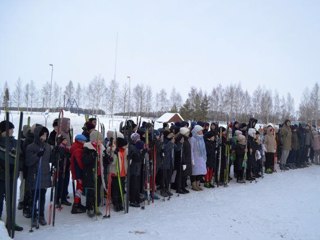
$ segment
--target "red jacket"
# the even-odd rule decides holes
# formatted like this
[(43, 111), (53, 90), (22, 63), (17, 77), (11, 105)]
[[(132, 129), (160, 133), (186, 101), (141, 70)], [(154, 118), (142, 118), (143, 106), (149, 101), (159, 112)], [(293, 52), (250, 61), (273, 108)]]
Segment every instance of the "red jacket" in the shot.
[(72, 145), (70, 149), (71, 156), (70, 160), (70, 164), (71, 168), (72, 177), (74, 180), (78, 178), (77, 176), (76, 165), (82, 170), (83, 170), (83, 161), (82, 163), (83, 147), (84, 143), (80, 142), (76, 140)]

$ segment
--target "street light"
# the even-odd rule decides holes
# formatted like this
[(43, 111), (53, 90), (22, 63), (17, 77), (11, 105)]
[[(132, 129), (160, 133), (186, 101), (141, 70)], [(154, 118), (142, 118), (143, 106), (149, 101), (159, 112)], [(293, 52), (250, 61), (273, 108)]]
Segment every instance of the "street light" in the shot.
[(50, 105), (49, 108), (51, 107), (51, 101), (52, 97), (51, 99), (52, 95), (52, 87), (53, 73), (53, 64), (49, 64), (50, 67), (51, 65), (51, 79), (50, 90), (49, 105)]
[(130, 105), (131, 103), (131, 77), (129, 76), (126, 77), (129, 79), (129, 96), (128, 105), (129, 117), (130, 119), (131, 113)]

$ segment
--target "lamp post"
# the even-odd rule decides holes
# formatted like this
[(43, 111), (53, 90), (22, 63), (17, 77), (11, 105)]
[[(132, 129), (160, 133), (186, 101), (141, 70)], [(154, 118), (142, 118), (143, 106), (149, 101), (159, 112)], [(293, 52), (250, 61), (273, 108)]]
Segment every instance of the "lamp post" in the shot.
[(131, 77), (129, 76), (126, 77), (129, 79), (129, 95), (128, 104), (129, 118), (131, 115), (131, 110), (130, 106), (131, 102)]
[(49, 108), (51, 107), (52, 91), (52, 87), (53, 75), (53, 64), (49, 64), (50, 67), (51, 65), (51, 80), (50, 89), (49, 104), (50, 105)]

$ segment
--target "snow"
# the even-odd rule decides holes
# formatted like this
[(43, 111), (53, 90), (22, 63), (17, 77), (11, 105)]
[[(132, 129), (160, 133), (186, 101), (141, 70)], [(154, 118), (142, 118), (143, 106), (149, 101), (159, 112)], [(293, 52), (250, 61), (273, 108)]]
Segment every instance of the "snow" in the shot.
[[(32, 240), (36, 239), (47, 240), (57, 239), (61, 240), (84, 239), (167, 239), (217, 239), (278, 240), (320, 240), (320, 234), (319, 222), (320, 218), (320, 166), (313, 165), (307, 168), (293, 170), (266, 175), (256, 183), (237, 184), (233, 179), (227, 188), (222, 187), (211, 189), (205, 189), (201, 192), (192, 191), (188, 194), (178, 196), (174, 194), (170, 201), (156, 200), (154, 204), (147, 205), (145, 210), (130, 207), (129, 214), (111, 212), (111, 219), (96, 218), (91, 219), (85, 214), (71, 215), (71, 207), (66, 207), (56, 213), (56, 227), (45, 226), (29, 234), (30, 220), (23, 217), (21, 211), (17, 211), (17, 223), (25, 228), (23, 232), (16, 232), (16, 240)], [(72, 115), (72, 123), (75, 129), (81, 128), (85, 117)], [(5, 239), (4, 232), (0, 225), (0, 240)], [(49, 191), (47, 191), (47, 197), (46, 210), (49, 202)], [(55, 117), (49, 115), (50, 124)], [(32, 124), (37, 117), (32, 117)], [(115, 120), (114, 127), (119, 122)], [(102, 118), (108, 123), (106, 118)], [(104, 208), (100, 208), (104, 213)]]
[(147, 205), (145, 210), (130, 208), (128, 214), (111, 212), (111, 219), (89, 219), (86, 214), (70, 215), (71, 207), (65, 207), (61, 212), (57, 212), (55, 227), (49, 226), (42, 227), (32, 233), (28, 233), (30, 220), (21, 217), (21, 210), (17, 214), (17, 223), (22, 225), (26, 230), (16, 233), (16, 239), (31, 240), (37, 239), (48, 240), (53, 238), (61, 240), (68, 239), (106, 239), (112, 237), (113, 240), (118, 239), (228, 239), (269, 240), (284, 239), (297, 240), (301, 239), (316, 240), (320, 239), (319, 221), (320, 217), (320, 206), (319, 202), (320, 190), (319, 186), (320, 176), (320, 166), (312, 166), (308, 168), (294, 170), (267, 175), (256, 183), (238, 184), (232, 181), (228, 188), (223, 187), (212, 189), (206, 189), (201, 192), (193, 192), (177, 197), (176, 193), (169, 201), (156, 200), (154, 204)]

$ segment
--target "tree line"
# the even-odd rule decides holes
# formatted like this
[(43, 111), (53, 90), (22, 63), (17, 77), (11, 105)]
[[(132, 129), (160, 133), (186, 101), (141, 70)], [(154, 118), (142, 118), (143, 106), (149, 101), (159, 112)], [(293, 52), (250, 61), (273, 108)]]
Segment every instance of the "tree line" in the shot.
[(302, 99), (297, 110), (294, 108), (295, 101), (289, 92), (283, 97), (275, 90), (274, 91), (258, 86), (251, 94), (246, 90), (241, 87), (241, 84), (233, 84), (226, 86), (218, 85), (212, 87), (211, 91), (205, 91), (192, 87), (189, 92), (187, 97), (184, 101), (181, 95), (174, 87), (169, 90), (164, 88), (154, 93), (150, 85), (137, 84), (130, 89), (127, 82), (121, 83), (113, 79), (108, 82), (100, 75), (97, 75), (85, 86), (78, 83), (74, 84), (71, 80), (64, 87), (53, 82), (52, 87), (49, 82), (45, 82), (41, 87), (33, 82), (35, 81), (23, 82), (19, 77), (14, 86), (9, 86), (6, 81), (2, 87), (1, 92), (0, 103), (2, 107), (21, 109), (32, 111), (36, 109), (76, 108), (85, 109), (93, 114), (104, 112), (111, 115), (117, 114), (134, 116), (137, 115), (149, 117), (157, 117), (166, 112), (179, 112), (185, 119), (201, 121), (222, 121), (231, 120), (246, 121), (250, 117), (256, 117), (260, 122), (269, 123), (267, 122), (279, 123), (288, 118), (294, 120), (309, 122), (319, 119), (320, 111), (320, 96), (318, 82), (311, 89), (307, 88), (304, 90)]

